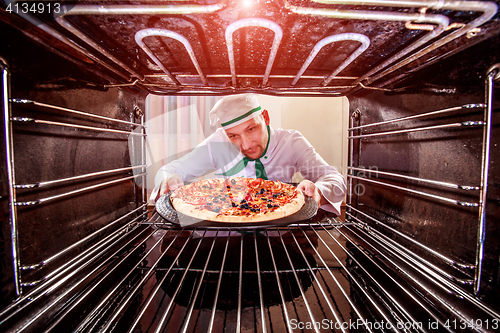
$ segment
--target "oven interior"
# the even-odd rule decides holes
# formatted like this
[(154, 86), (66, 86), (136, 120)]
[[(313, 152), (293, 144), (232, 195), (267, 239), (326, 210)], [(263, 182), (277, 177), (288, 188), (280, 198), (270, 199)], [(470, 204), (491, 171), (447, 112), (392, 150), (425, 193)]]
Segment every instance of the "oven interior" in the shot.
[[(387, 1), (118, 1), (0, 2), (2, 89), (2, 125), (0, 202), (2, 207), (0, 327), (2, 331), (229, 332), (454, 332), (463, 331), (496, 332), (500, 324), (500, 252), (498, 147), (499, 26), (498, 1)], [(181, 227), (163, 219), (148, 202), (148, 144), (144, 119), (145, 99), (150, 94), (174, 96), (219, 96), (249, 91), (281, 97), (347, 97), (349, 101), (349, 150), (347, 175), (349, 190), (341, 217), (322, 211), (314, 218), (289, 226), (254, 229)]]

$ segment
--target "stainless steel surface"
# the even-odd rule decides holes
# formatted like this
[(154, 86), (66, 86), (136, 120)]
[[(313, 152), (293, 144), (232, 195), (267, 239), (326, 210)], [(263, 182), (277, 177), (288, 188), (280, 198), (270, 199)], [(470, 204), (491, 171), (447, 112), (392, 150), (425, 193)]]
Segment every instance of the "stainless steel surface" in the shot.
[(346, 34), (331, 35), (333, 36), (326, 37), (317, 43), (309, 55), (301, 69), (299, 71), (291, 84), (293, 86), (295, 85), (323, 47), (331, 43), (348, 40), (357, 41), (361, 43), (361, 44), (340, 66), (333, 71), (330, 75), (322, 84), (324, 86), (328, 85), (332, 79), (333, 79), (346, 67), (368, 48), (370, 44), (370, 39), (364, 35), (360, 34), (352, 33), (344, 33)]
[[(476, 266), (472, 264), (462, 263), (456, 261), (445, 256), (431, 248), (414, 240), (414, 239), (395, 229), (391, 227), (363, 212), (349, 205), (348, 207), (350, 211), (353, 211), (360, 214), (379, 225), (383, 227), (391, 230), (391, 232), (395, 233), (416, 245), (424, 249), (428, 252), (444, 261), (449, 265), (454, 266), (465, 269), (475, 269)], [(345, 213), (352, 218), (356, 219), (350, 212)]]
[(10, 93), (10, 76), (7, 62), (2, 58), (0, 58), (0, 64), (2, 68), (2, 105), (4, 116), (4, 131), (5, 141), (6, 165), (8, 181), (9, 197), (9, 207), (10, 211), (9, 218), (9, 222), (11, 230), (10, 236), (11, 240), (11, 244), (12, 260), (14, 276), (15, 289), (17, 296), (21, 295), (22, 291), (20, 272), (20, 264), (18, 242), (17, 210), (15, 206), (16, 194), (14, 186), (15, 184), (15, 172), (13, 155), (12, 128), (10, 118), (11, 112), (9, 103)]
[(15, 206), (26, 206), (37, 205), (52, 201), (53, 200), (57, 200), (66, 197), (73, 196), (82, 192), (84, 192), (107, 186), (128, 180), (134, 179), (138, 176), (142, 176), (143, 174), (136, 175), (101, 183), (100, 184), (86, 187), (76, 190), (60, 194), (31, 201), (19, 201), (15, 202)]
[(10, 99), (10, 102), (23, 105), (21, 104), (33, 105), (38, 107), (50, 109), (60, 111), (71, 114), (76, 115), (93, 118), (101, 120), (110, 121), (116, 123), (127, 124), (139, 128), (143, 128), (144, 125), (118, 119), (102, 116), (95, 114), (67, 108), (31, 100), (23, 99)]
[[(3, 299), (0, 314), (0, 331), (227, 332), (293, 332), (297, 331), (386, 332), (494, 332), (500, 325), (499, 215), (498, 172), (498, 100), (492, 83), (500, 77), (498, 51), (500, 24), (496, 1), (313, 0), (253, 1), (253, 8), (234, 1), (161, 2), (84, 0), (77, 2), (63, 2), (64, 14), (9, 12), (5, 9), (15, 1), (0, 1), (1, 58), (4, 65), (2, 90), (5, 135), (2, 141), (2, 163), (0, 197), (5, 216), (13, 224), (0, 233), (1, 266)], [(147, 145), (143, 113), (147, 93), (174, 95), (220, 95), (251, 92), (283, 96), (348, 96), (351, 115), (347, 167), (349, 187), (346, 220), (319, 214), (315, 220), (259, 230), (181, 228), (146, 210)], [(25, 118), (34, 122), (14, 122)]]
[[(111, 227), (119, 222), (124, 219), (135, 213), (139, 210), (143, 209), (147, 205), (143, 205), (137, 209), (132, 211), (110, 223), (98, 230), (88, 235), (77, 242), (70, 245), (70, 246), (48, 258), (39, 263), (33, 265), (20, 267), (24, 270), (31, 269), (37, 269), (43, 266), (48, 264), (53, 261), (57, 258), (63, 255), (74, 248), (81, 245), (100, 234), (107, 229)], [(48, 275), (44, 279), (48, 279), (66, 266), (62, 266)], [(131, 221), (136, 223), (137, 218)], [(87, 252), (92, 250), (91, 247)], [(76, 260), (79, 257), (75, 257)], [(68, 265), (69, 263), (65, 264)]]
[(95, 177), (97, 176), (123, 172), (126, 171), (131, 171), (139, 168), (143, 169), (146, 165), (141, 165), (137, 166), (104, 171), (91, 173), (67, 178), (53, 180), (30, 184), (18, 184), (14, 185), (14, 188), (25, 189), (35, 188), (54, 185), (63, 182), (69, 182), (82, 179)]
[(475, 281), (474, 288), (474, 292), (477, 296), (480, 290), (482, 273), (484, 250), (484, 246), (486, 222), (486, 206), (488, 187), (488, 181), (490, 161), (490, 148), (492, 123), (493, 101), (493, 95), (494, 77), (499, 74), (498, 64), (496, 64), (497, 68), (486, 73), (487, 77), (485, 85), (486, 86), (485, 93), (486, 105), (484, 119), (483, 141), (481, 173), (480, 207), (479, 211), (477, 245)]
[(383, 125), (397, 122), (402, 121), (413, 120), (419, 118), (432, 116), (444, 114), (461, 110), (465, 109), (478, 108), (483, 108), (487, 105), (483, 104), (468, 104), (460, 106), (448, 108), (429, 112), (416, 114), (411, 116), (403, 117), (384, 121), (360, 126), (353, 126), (348, 129), (349, 132), (360, 129), (365, 129), (370, 127)]
[[(418, 286), (451, 315), (464, 320), (477, 319), (480, 315), (457, 309), (449, 298), (434, 292), (436, 288), (479, 309), (492, 318), (500, 318), (496, 300), (487, 296), (495, 284), (491, 279), (497, 257), (494, 248), (496, 227), (493, 213), (496, 194), (484, 193), (493, 183), (487, 179), (493, 174), (490, 169), (494, 158), (490, 150), (492, 142), (497, 142), (488, 126), (494, 126), (499, 121), (491, 114), (498, 106), (498, 98), (494, 97), (488, 81), (495, 76), (496, 72), (487, 74), (486, 97), (479, 91), (476, 95), (462, 96), (450, 96), (441, 100), (423, 94), (382, 96), (382, 91), (361, 99), (350, 106), (352, 115), (350, 132), (350, 165), (348, 169), (348, 177), (351, 181), (346, 219), (354, 224), (346, 227), (363, 240), (363, 244), (376, 247), (376, 252), (394, 269), (407, 277), (413, 287)], [(474, 171), (474, 177), (467, 176), (464, 168), (458, 165), (468, 165), (469, 161), (475, 161), (467, 170)], [(475, 125), (467, 131), (459, 130), (460, 124)], [(395, 98), (398, 102), (385, 104), (390, 98)], [(470, 327), (471, 331), (482, 331), (481, 327)], [(450, 125), (458, 125), (455, 130), (446, 128)], [(457, 102), (462, 105), (455, 107), (448, 107)], [(452, 208), (449, 204), (458, 205), (459, 209)], [(454, 332), (459, 329), (450, 327), (449, 331)], [(451, 194), (458, 199), (449, 199)], [(482, 277), (484, 272), (489, 278)]]
[(265, 221), (229, 222), (205, 220), (178, 212), (173, 205), (170, 199), (172, 192), (169, 192), (157, 199), (155, 206), (156, 212), (164, 218), (168, 224), (174, 224), (182, 227), (201, 228), (199, 229), (221, 228), (225, 227), (230, 228), (234, 227), (234, 223), (237, 223), (237, 227), (240, 229), (250, 229), (274, 226), (282, 226), (300, 223), (306, 223), (312, 219), (318, 219), (318, 206), (316, 201), (311, 197), (305, 196), (305, 201), (303, 206), (298, 211), (293, 214), (283, 217)]
[[(435, 52), (445, 55), (453, 52), (448, 49), (451, 43), (468, 43), (485, 32), (479, 27), (489, 22), (497, 12), (497, 3), (489, 1), (431, 1), (310, 1), (306, 2), (286, 1), (278, 7), (275, 3), (257, 2), (250, 9), (231, 2), (154, 5), (143, 1), (115, 3), (96, 1), (63, 4), (64, 12), (51, 18), (58, 24), (43, 24), (36, 14), (19, 13), (20, 17), (42, 28), (45, 33), (80, 53), (117, 77), (105, 86), (134, 86), (147, 92), (166, 93), (229, 93), (259, 89), (274, 94), (328, 93), (332, 95), (353, 93), (361, 89), (377, 89), (406, 75), (399, 70), (414, 66), (425, 67), (428, 60), (435, 57)], [(341, 53), (333, 59), (325, 56), (325, 51), (321, 51), (312, 61), (315, 45), (335, 34), (331, 31), (341, 30), (337, 22), (344, 22), (350, 26), (345, 32), (354, 36), (363, 35), (363, 28), (371, 33), (364, 36), (370, 40), (369, 46), (364, 52), (352, 50), (352, 45), (340, 44)], [(151, 41), (149, 46), (141, 42), (135, 43), (134, 35), (140, 31), (170, 31), (169, 35), (181, 40), (187, 51), (191, 64), (180, 58), (187, 52), (175, 45), (162, 46), (160, 38)], [(152, 77), (159, 72), (156, 67), (167, 74), (168, 80)], [(233, 40), (233, 32), (244, 27), (237, 39)], [(262, 78), (262, 82), (256, 83), (251, 78), (254, 74)], [(117, 28), (115, 22), (135, 22), (126, 26), (122, 24)], [(156, 68), (151, 67), (148, 60), (153, 59)], [(159, 21), (147, 21), (151, 17), (157, 17)], [(222, 79), (230, 75), (231, 83)], [(389, 45), (394, 40), (400, 47)], [(274, 36), (265, 32), (270, 28)], [(252, 41), (257, 39), (263, 42), (256, 44)], [(248, 52), (243, 51), (248, 42)], [(369, 44), (363, 41), (363, 49)]]
[(57, 126), (70, 127), (89, 130), (98, 131), (117, 133), (129, 135), (134, 135), (143, 136), (146, 134), (135, 132), (126, 131), (104, 128), (97, 127), (91, 126), (86, 126), (68, 123), (64, 123), (44, 120), (40, 119), (27, 118), (23, 117), (12, 117), (11, 120), (12, 121), (24, 123), (22, 122), (29, 122)]
[(392, 177), (401, 178), (408, 180), (425, 183), (446, 187), (457, 189), (470, 190), (480, 190), (480, 186), (454, 184), (446, 182), (434, 180), (408, 176), (403, 175), (394, 173), (387, 172), (371, 169), (364, 168), (348, 167), (348, 170), (360, 171), (362, 173), (373, 173)]

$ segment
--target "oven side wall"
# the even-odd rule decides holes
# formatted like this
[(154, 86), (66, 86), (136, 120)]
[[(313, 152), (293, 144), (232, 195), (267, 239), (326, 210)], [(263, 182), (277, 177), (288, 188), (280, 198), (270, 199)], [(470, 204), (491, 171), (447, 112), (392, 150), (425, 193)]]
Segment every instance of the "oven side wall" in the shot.
[[(21, 287), (23, 295), (43, 281), (59, 267), (115, 231), (137, 215), (118, 220), (143, 204), (141, 177), (132, 177), (144, 171), (139, 168), (64, 182), (32, 189), (16, 189), (15, 194), (17, 202), (33, 202), (109, 182), (111, 184), (38, 204), (16, 207), (16, 221), (18, 229), (18, 244), (19, 266), (25, 266), (25, 270), (20, 270), (21, 282), (29, 285)], [(97, 74), (94, 66), (80, 67), (78, 61), (70, 61), (33, 41), (25, 35), (0, 22), (0, 29), (5, 40), (0, 47), (0, 56), (7, 61), (11, 74), (10, 99), (27, 99), (52, 106), (51, 107), (42, 107), (29, 103), (10, 103), (11, 117), (27, 117), (46, 121), (130, 132), (141, 132), (132, 126), (56, 110), (53, 106), (138, 124), (142, 122), (140, 113), (144, 108), (145, 95), (134, 89), (106, 88)], [(106, 171), (132, 167), (142, 164), (140, 136), (90, 130), (82, 128), (33, 123), (12, 122), (12, 129), (15, 180), (15, 184), (35, 184)], [(0, 197), (2, 224), (0, 232), (1, 308), (8, 306), (16, 297), (10, 222), (9, 188), (7, 178), (5, 133), (2, 129), (0, 155)], [(113, 182), (121, 178), (129, 178), (128, 180)], [(36, 268), (26, 269), (29, 265)]]
[[(361, 212), (350, 211), (357, 221), (377, 230), (455, 278), (471, 282), (474, 278), (474, 269), (453, 268), (451, 262), (474, 266), (476, 258), (479, 218), (478, 207), (464, 207), (391, 187), (391, 185), (465, 202), (479, 203), (479, 190), (467, 191), (423, 184), (417, 181), (405, 180), (381, 173), (386, 172), (412, 177), (440, 181), (454, 184), (479, 186), (481, 181), (482, 139), (482, 126), (471, 126), (457, 129), (442, 129), (412, 132), (350, 140), (353, 150), (351, 167), (371, 169), (371, 172), (349, 171), (350, 175), (368, 178), (368, 180), (352, 179), (351, 206)], [(476, 93), (472, 91), (464, 94), (427, 92), (406, 93), (372, 92), (360, 97), (350, 99), (350, 115), (358, 114), (359, 118), (352, 121), (355, 127), (462, 105), (484, 103), (484, 87), (478, 85)], [(499, 227), (498, 223), (500, 195), (498, 191), (500, 179), (496, 166), (500, 157), (497, 147), (500, 139), (497, 129), (500, 120), (498, 112), (499, 101), (498, 92), (494, 104), (489, 169), (486, 232), (480, 296), (495, 308), (498, 308), (499, 277)], [(407, 130), (407, 129), (483, 120), (483, 108), (457, 111), (444, 115), (406, 121), (353, 131), (351, 135), (361, 135), (378, 132)], [(472, 285), (457, 284), (473, 293)], [(444, 261), (431, 251), (448, 258), (450, 262)], [(432, 251), (426, 250), (412, 241), (418, 242)]]

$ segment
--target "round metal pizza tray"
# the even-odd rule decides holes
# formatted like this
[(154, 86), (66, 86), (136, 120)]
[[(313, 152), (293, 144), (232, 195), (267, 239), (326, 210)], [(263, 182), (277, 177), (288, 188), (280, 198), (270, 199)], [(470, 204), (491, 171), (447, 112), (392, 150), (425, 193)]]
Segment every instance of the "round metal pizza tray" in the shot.
[(177, 211), (173, 206), (170, 199), (171, 192), (169, 192), (159, 198), (156, 203), (156, 211), (166, 220), (170, 222), (183, 227), (210, 228), (251, 228), (253, 229), (288, 225), (309, 219), (315, 216), (318, 210), (316, 201), (311, 197), (305, 196), (305, 203), (299, 211), (289, 216), (282, 218), (267, 221), (253, 222), (220, 222), (204, 220), (185, 215)]

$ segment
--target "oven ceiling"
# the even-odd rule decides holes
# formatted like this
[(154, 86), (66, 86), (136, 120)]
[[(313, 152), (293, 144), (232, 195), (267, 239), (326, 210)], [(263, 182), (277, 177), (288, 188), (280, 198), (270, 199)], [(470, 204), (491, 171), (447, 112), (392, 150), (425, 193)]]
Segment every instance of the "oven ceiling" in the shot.
[[(377, 0), (355, 1), (318, 0), (288, 1), (241, 0), (235, 1), (187, 1), (61, 1), (63, 14), (17, 13), (23, 20), (35, 25), (34, 29), (22, 28), (30, 37), (76, 59), (90, 68), (106, 74), (107, 80), (105, 86), (127, 86), (159, 94), (181, 94), (228, 93), (254, 91), (272, 94), (304, 94), (349, 95), (361, 89), (391, 89), (410, 74), (499, 33), (497, 2), (481, 1), (383, 1)], [(14, 1), (4, 1), (5, 7), (14, 5)]]

